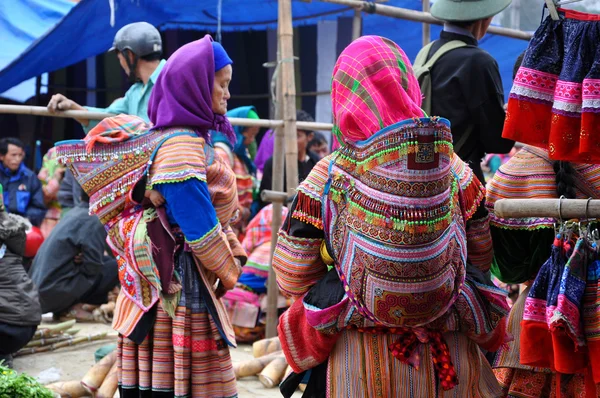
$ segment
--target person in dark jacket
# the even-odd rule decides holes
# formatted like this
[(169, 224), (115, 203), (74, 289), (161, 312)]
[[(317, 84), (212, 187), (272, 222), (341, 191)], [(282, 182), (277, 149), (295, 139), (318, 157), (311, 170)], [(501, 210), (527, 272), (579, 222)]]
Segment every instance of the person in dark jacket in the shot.
[(85, 309), (84, 303), (94, 306), (106, 303), (108, 294), (118, 283), (118, 274), (116, 260), (106, 254), (106, 231), (96, 216), (88, 215), (89, 199), (84, 192), (81, 197), (81, 202), (67, 213), (56, 226), (52, 233), (39, 249), (29, 272), (31, 278), (39, 291), (42, 312), (53, 312), (56, 317), (74, 318), (80, 321), (92, 321), (93, 317), (90, 311)]
[(65, 174), (60, 186), (57, 198), (62, 210), (62, 215), (65, 215), (67, 211), (78, 205), (81, 201), (81, 196), (83, 191), (81, 187), (72, 174), (71, 170), (67, 169), (65, 172)]
[(18, 138), (5, 138), (0, 141), (0, 182), (4, 189), (3, 202), (6, 209), (9, 213), (16, 214), (26, 217), (34, 226), (39, 227), (43, 220), (47, 211), (44, 202), (42, 185), (36, 174), (25, 166), (23, 162), (25, 154), (25, 146)]
[[(312, 152), (308, 152), (308, 143), (314, 138), (314, 133), (310, 131), (297, 130), (298, 173), (298, 182), (301, 183), (309, 174), (315, 165), (319, 162), (320, 158)], [(272, 190), (273, 156), (266, 161), (260, 186), (259, 191), (268, 190)], [(297, 121), (314, 122), (312, 116), (305, 111), (299, 110), (297, 113)], [(258, 205), (257, 212), (268, 204), (262, 201), (259, 196), (257, 201)], [(284, 181), (283, 190), (287, 191), (285, 170), (284, 168)], [(285, 159), (284, 166), (285, 168)]]
[[(41, 320), (41, 310), (37, 290), (23, 267), (23, 256), (25, 249), (27, 231), (31, 228), (31, 223), (23, 217), (13, 214), (9, 214), (5, 211), (4, 206), (0, 202), (0, 361), (4, 361), (5, 366), (12, 367), (12, 355), (28, 343), (33, 336)], [(0, 185), (0, 194), (2, 189)]]
[[(434, 65), (431, 70), (431, 108), (431, 114), (449, 119), (452, 126), (453, 140), (460, 158), (469, 164), (478, 178), (485, 183), (481, 162), (486, 153), (507, 154), (512, 148), (515, 142), (501, 138), (505, 117), (504, 102), (504, 92), (497, 62), (490, 54), (478, 47), (478, 41), (484, 37), (494, 16), (509, 6), (512, 0), (437, 0), (430, 10), (433, 16), (445, 22), (443, 31), (429, 52), (429, 59), (445, 44), (454, 41), (462, 41), (469, 46), (454, 49), (443, 55)], [(456, 146), (467, 133), (463, 145)]]

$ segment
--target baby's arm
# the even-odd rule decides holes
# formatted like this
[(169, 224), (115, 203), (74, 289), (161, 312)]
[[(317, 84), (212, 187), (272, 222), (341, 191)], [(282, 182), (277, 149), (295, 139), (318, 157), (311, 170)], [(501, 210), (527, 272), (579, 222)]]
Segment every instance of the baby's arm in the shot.
[(165, 200), (161, 193), (155, 190), (147, 190), (145, 193), (145, 197), (149, 199), (153, 205), (157, 208), (165, 204)]

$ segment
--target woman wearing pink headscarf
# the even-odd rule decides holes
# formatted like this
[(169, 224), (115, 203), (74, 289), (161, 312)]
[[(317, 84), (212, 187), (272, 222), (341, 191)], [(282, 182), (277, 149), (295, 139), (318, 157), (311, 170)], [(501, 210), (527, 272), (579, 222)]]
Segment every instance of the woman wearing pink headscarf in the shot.
[(375, 36), (365, 36), (354, 42), (342, 52), (333, 71), (332, 98), (335, 134), (342, 147), (321, 161), (301, 185), (280, 232), (273, 263), (281, 291), (297, 299), (280, 320), (279, 335), (286, 358), (295, 373), (281, 385), (285, 397), (307, 370), (312, 370), (307, 390), (309, 396), (346, 397), (496, 397), (500, 388), (482, 350), (495, 351), (508, 339), (505, 333), (507, 308), (503, 292), (493, 286), (486, 276), (492, 257), (489, 227), (482, 203), (484, 189), (471, 170), (454, 154), (449, 122), (442, 118), (427, 117), (421, 109), (421, 93), (410, 63), (402, 49), (390, 40)]

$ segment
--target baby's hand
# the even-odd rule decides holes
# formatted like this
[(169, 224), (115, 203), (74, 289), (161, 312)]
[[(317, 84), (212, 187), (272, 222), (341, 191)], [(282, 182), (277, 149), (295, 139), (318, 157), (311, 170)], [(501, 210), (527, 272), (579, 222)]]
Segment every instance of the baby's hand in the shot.
[(153, 205), (157, 208), (163, 205), (164, 205), (165, 201), (164, 197), (157, 191), (155, 190), (149, 190), (145, 192), (145, 197), (149, 199)]

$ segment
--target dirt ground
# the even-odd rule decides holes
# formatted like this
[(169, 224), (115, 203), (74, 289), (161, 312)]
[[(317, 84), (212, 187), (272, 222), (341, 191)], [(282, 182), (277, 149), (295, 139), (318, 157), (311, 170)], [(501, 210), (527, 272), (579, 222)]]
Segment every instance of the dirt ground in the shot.
[[(42, 353), (15, 358), (14, 365), (15, 370), (37, 377), (42, 371), (52, 368), (57, 368), (60, 372), (60, 381), (80, 380), (94, 363), (94, 352), (99, 348), (107, 344), (116, 343), (117, 335), (108, 324), (81, 324), (77, 323), (76, 327), (79, 331), (78, 336), (108, 332), (110, 338), (100, 341), (90, 342), (77, 346), (59, 349), (53, 352)], [(238, 392), (240, 398), (282, 397), (278, 388), (266, 389), (255, 376), (242, 379), (238, 381)], [(248, 345), (241, 345), (236, 349), (232, 349), (231, 354), (234, 363), (243, 361), (252, 358), (252, 348)], [(301, 393), (297, 391), (294, 397), (301, 397)]]

